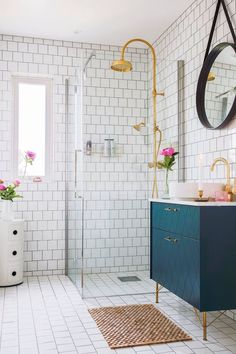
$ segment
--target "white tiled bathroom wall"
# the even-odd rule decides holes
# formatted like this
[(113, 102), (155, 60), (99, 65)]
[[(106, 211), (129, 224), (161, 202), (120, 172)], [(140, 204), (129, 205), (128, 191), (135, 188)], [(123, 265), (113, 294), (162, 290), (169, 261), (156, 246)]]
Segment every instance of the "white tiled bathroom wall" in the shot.
[[(184, 91), (184, 114), (185, 122), (184, 126), (185, 156), (185, 169), (184, 173), (187, 181), (197, 181), (198, 177), (198, 155), (203, 153), (204, 159), (204, 178), (206, 181), (210, 179), (225, 182), (225, 167), (218, 165), (214, 173), (210, 173), (210, 165), (216, 157), (221, 156), (227, 158), (231, 164), (232, 177), (236, 177), (236, 131), (235, 124), (222, 130), (212, 131), (207, 129), (202, 126), (197, 116), (196, 107), (196, 94), (197, 82), (203, 61), (214, 14), (216, 6), (216, 0), (196, 0), (192, 4), (163, 34), (160, 34), (154, 44), (158, 60), (165, 63), (166, 58), (173, 61), (180, 60), (184, 60), (184, 82), (185, 86)], [(232, 43), (233, 41), (222, 7), (220, 11), (213, 40), (213, 46), (219, 43), (228, 41)], [(235, 0), (226, 0), (226, 4), (235, 29), (236, 23), (236, 4)], [(163, 130), (168, 123), (160, 121), (160, 126)], [(168, 65), (166, 64), (164, 69), (168, 71)], [(151, 77), (148, 84), (151, 88)], [(167, 136), (164, 130), (164, 139)], [(170, 129), (168, 135), (173, 131)], [(170, 142), (173, 139), (169, 137)]]
[[(71, 43), (14, 36), (0, 35), (0, 69), (1, 105), (0, 114), (1, 123), (0, 134), (1, 140), (0, 163), (1, 178), (9, 181), (13, 178), (11, 169), (12, 151), (12, 133), (14, 128), (12, 120), (12, 97), (12, 74), (25, 74), (53, 77), (53, 144), (54, 156), (52, 170), (52, 181), (39, 183), (24, 182), (20, 188), (20, 192), (25, 198), (13, 203), (17, 211), (16, 217), (25, 219), (25, 246), (24, 258), (25, 274), (51, 274), (64, 272), (64, 256), (65, 250), (64, 227), (64, 192), (65, 186), (64, 182), (65, 170), (64, 153), (65, 131), (64, 126), (65, 122), (64, 113), (64, 81), (67, 76), (73, 76), (75, 72), (74, 66), (78, 65), (78, 48)], [(37, 121), (34, 128), (37, 129)]]
[[(127, 53), (127, 58), (132, 61), (134, 68), (133, 72), (125, 73), (114, 72), (110, 68), (111, 62), (120, 58), (120, 52), (95, 50), (95, 54), (88, 66), (86, 77), (84, 81), (84, 113), (83, 118), (84, 146), (88, 140), (92, 141), (93, 151), (91, 155), (84, 155), (84, 187), (85, 211), (84, 215), (85, 265), (86, 272), (99, 272), (131, 271), (147, 269), (149, 262), (149, 252), (147, 202), (147, 140), (145, 135), (136, 131), (132, 126), (146, 120), (147, 116), (147, 54), (145, 49), (135, 50)], [(112, 158), (104, 156), (102, 149), (106, 138), (114, 138), (115, 148), (115, 154)]]
[[(128, 49), (128, 55), (137, 64), (135, 70), (126, 76), (110, 71), (111, 60), (119, 58), (120, 47), (76, 43), (15, 36), (0, 35), (0, 117), (1, 121), (0, 132), (0, 164), (1, 178), (9, 180), (13, 177), (11, 170), (12, 116), (12, 74), (47, 76), (53, 78), (53, 146), (54, 154), (51, 181), (39, 183), (23, 182), (20, 191), (25, 198), (14, 203), (17, 211), (16, 216), (26, 220), (25, 230), (25, 275), (40, 275), (64, 273), (65, 265), (65, 170), (66, 166), (65, 155), (66, 129), (65, 118), (65, 80), (69, 78), (69, 125), (68, 129), (69, 149), (73, 172), (74, 144), (74, 135), (75, 131), (74, 118), (75, 103), (74, 90), (77, 74), (80, 69), (82, 52), (85, 51), (85, 59), (94, 49), (96, 56), (89, 64), (85, 81), (84, 98), (84, 116), (83, 120), (84, 142), (91, 139), (95, 148), (100, 149), (106, 137), (113, 137), (119, 149), (119, 154), (111, 158), (106, 158), (99, 154), (84, 156), (85, 204), (85, 258), (88, 271), (129, 270), (146, 268), (148, 261), (147, 209), (145, 176), (146, 170), (144, 165), (147, 148), (145, 137), (135, 133), (131, 126), (147, 116), (147, 96), (146, 92), (147, 76), (147, 55), (145, 50), (132, 48)], [(76, 219), (79, 215), (73, 212), (74, 203), (70, 203), (72, 213)], [(74, 187), (73, 182), (70, 187)]]
[[(159, 160), (164, 159), (161, 155), (161, 150), (170, 146), (174, 147), (177, 152), (180, 141), (178, 136), (179, 134), (179, 129), (178, 112), (180, 108), (180, 101), (178, 91), (179, 87), (178, 82), (180, 74), (179, 68), (179, 64), (177, 60), (170, 60), (168, 57), (161, 59), (157, 56), (157, 69), (156, 67), (157, 75), (157, 84), (156, 88), (158, 93), (156, 106), (157, 114), (157, 126), (159, 126), (162, 132), (162, 141), (160, 149)], [(149, 109), (147, 123), (149, 126), (149, 143), (148, 147), (149, 155), (149, 160), (152, 161), (153, 157), (153, 101), (152, 97), (153, 81), (153, 64), (152, 60), (149, 60), (149, 64), (148, 79), (149, 83), (148, 92), (149, 97), (148, 104)], [(165, 184), (164, 182), (165, 178), (165, 169), (157, 169), (158, 191), (158, 195), (160, 198), (164, 194)], [(169, 179), (170, 180), (176, 180), (179, 178), (178, 167), (178, 158)], [(148, 178), (149, 180), (149, 192), (152, 189), (153, 171), (149, 170)], [(157, 132), (157, 142), (159, 142), (160, 137)], [(164, 92), (164, 96), (160, 95)], [(151, 196), (150, 192), (148, 196)]]

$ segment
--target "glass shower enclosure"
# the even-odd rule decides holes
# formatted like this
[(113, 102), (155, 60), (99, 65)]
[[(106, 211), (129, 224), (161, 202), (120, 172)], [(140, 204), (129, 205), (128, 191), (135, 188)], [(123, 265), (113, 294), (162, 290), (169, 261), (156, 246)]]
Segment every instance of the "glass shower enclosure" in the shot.
[[(131, 50), (128, 55), (134, 64), (134, 70), (129, 74), (117, 73), (110, 70), (110, 62), (119, 56), (118, 48), (107, 50), (85, 51), (76, 78), (67, 79), (65, 85), (66, 95), (66, 172), (66, 273), (77, 287), (83, 297), (115, 296), (120, 295), (150, 293), (155, 292), (155, 284), (149, 277), (149, 186), (152, 172), (147, 169), (147, 163), (152, 157), (152, 130), (151, 117), (148, 118), (149, 91), (148, 56), (145, 50)], [(164, 102), (160, 103), (160, 121), (165, 118)], [(146, 126), (138, 132), (133, 126), (145, 121)]]

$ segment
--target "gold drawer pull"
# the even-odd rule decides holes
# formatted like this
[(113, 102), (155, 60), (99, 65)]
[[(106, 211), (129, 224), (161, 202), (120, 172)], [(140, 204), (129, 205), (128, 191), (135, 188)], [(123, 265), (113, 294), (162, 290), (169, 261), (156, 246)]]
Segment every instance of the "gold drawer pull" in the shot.
[(170, 212), (176, 212), (180, 209), (174, 208), (168, 208), (170, 207), (166, 208), (163, 210)]

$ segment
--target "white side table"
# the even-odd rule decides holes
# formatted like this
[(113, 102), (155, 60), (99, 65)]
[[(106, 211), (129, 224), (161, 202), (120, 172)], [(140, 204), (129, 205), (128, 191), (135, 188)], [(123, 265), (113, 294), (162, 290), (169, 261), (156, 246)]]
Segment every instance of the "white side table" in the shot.
[(5, 287), (9, 286), (18, 285), (23, 282), (23, 258), (24, 236), (24, 220), (12, 220), (10, 221), (0, 220), (0, 287)]

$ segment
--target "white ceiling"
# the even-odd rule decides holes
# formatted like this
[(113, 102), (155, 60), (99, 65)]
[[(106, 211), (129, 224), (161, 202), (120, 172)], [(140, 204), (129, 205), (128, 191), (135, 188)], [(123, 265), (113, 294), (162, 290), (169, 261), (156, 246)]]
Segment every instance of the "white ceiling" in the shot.
[(0, 33), (8, 34), (23, 35), (27, 36), (76, 41), (81, 42), (121, 45), (130, 38), (135, 37), (141, 37), (153, 42), (194, 0), (83, 0), (0, 0)]

